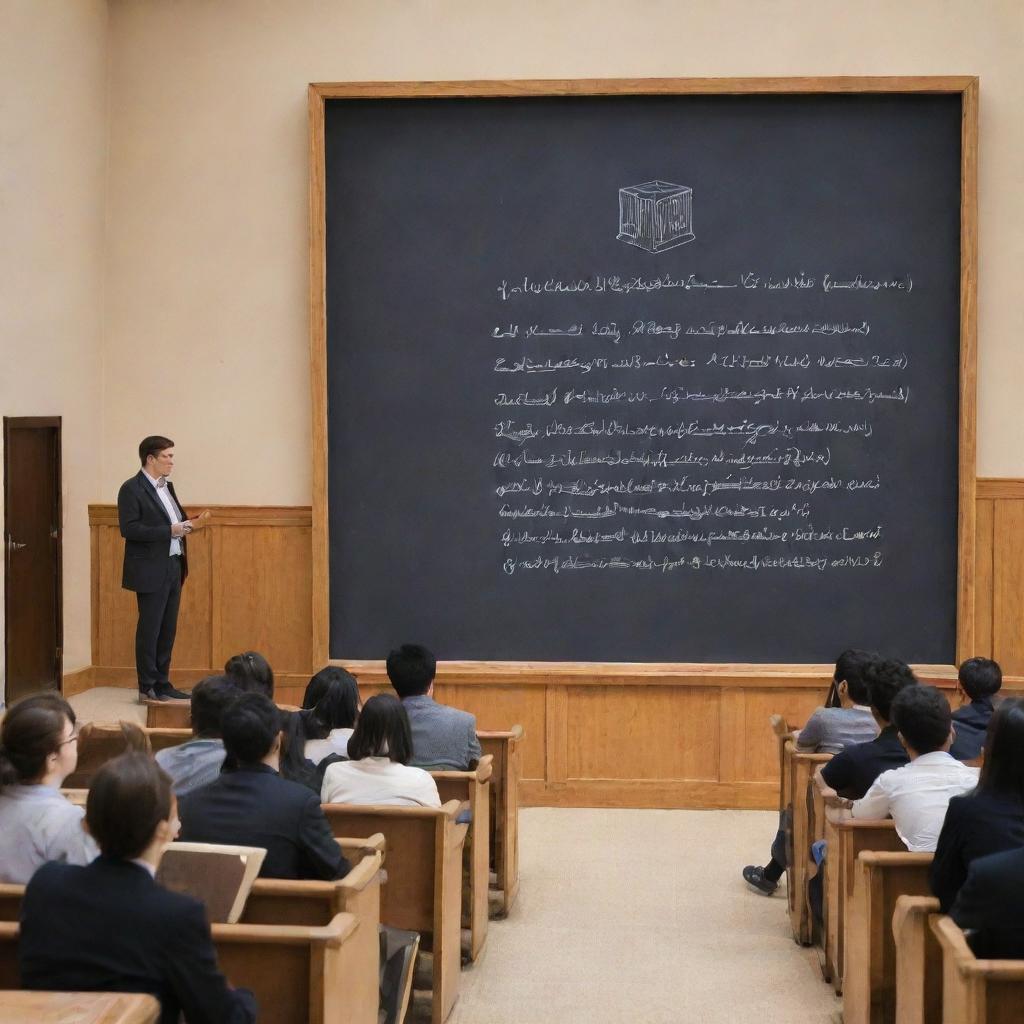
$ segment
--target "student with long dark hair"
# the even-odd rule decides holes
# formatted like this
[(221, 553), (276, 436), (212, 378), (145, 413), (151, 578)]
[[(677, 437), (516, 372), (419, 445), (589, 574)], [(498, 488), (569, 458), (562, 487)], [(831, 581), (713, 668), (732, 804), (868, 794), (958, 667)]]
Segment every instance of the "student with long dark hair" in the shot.
[(321, 799), (325, 803), (380, 804), (439, 807), (441, 803), (435, 782), (427, 771), (408, 765), (412, 755), (412, 741), (408, 717), (402, 702), (387, 693), (369, 698), (363, 707), (348, 747), (351, 760), (329, 765), (324, 776)]
[(23, 901), (18, 954), (23, 988), (57, 991), (98, 991), (152, 993), (161, 1003), (161, 1024), (177, 1024), (182, 1014), (187, 1024), (249, 1024), (257, 1019), (257, 1003), (249, 990), (231, 988), (218, 968), (205, 908), (196, 899), (164, 889), (154, 880), (159, 861), (178, 831), (177, 809), (169, 778), (147, 754), (131, 753), (112, 760), (97, 773), (90, 788), (86, 810), (87, 824), (102, 854), (86, 867), (51, 863), (40, 868), (27, 887)]
[(360, 710), (360, 700), (358, 686), (354, 677), (342, 668), (331, 666), (316, 675), (328, 677), (313, 707), (303, 709), (307, 714), (304, 757), (316, 765), (333, 754), (348, 757), (348, 742), (353, 733)]
[(1010, 699), (1002, 702), (995, 710), (990, 720), (984, 744), (984, 758), (977, 787), (971, 792), (950, 800), (930, 871), (931, 890), (939, 899), (942, 912), (948, 913), (967, 877), (969, 866), (977, 858), (1024, 846), (1024, 699)]
[(70, 803), (60, 792), (60, 786), (77, 766), (77, 730), (75, 714), (70, 705), (57, 693), (44, 693), (23, 698), (9, 708), (0, 729), (0, 882), (25, 885), (42, 864), (52, 860), (85, 865), (97, 855), (97, 848), (83, 828), (84, 811)]

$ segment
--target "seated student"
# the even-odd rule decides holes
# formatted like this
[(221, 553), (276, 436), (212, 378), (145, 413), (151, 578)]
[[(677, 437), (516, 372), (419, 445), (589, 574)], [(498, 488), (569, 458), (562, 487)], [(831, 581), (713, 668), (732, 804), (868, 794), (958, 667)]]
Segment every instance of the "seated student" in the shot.
[(313, 684), (312, 679), (302, 706), (309, 714), (306, 731), (307, 737), (304, 748), (304, 757), (315, 764), (334, 754), (348, 757), (348, 741), (352, 735), (360, 710), (360, 700), (358, 686), (354, 677), (342, 668), (330, 666), (317, 674), (314, 678), (326, 677), (325, 682), (317, 687), (318, 696), (312, 707), (307, 706)]
[(876, 738), (865, 743), (849, 745), (818, 770), (825, 784), (836, 791), (839, 796), (849, 799), (858, 799), (864, 796), (881, 772), (908, 764), (908, 755), (899, 740), (896, 727), (890, 721), (892, 701), (905, 687), (918, 683), (909, 665), (896, 659), (879, 659), (866, 666), (863, 674), (868, 687), (871, 711), (880, 730)]
[(963, 662), (959, 669), (956, 693), (961, 705), (953, 714), (955, 737), (950, 752), (953, 757), (962, 761), (970, 761), (979, 757), (993, 711), (993, 697), (1001, 689), (1002, 677), (1001, 667), (994, 661), (984, 658), (972, 658)]
[(224, 674), (234, 681), (240, 691), (261, 693), (273, 700), (274, 694), (274, 676), (271, 666), (262, 655), (254, 651), (247, 651), (229, 658), (224, 667)]
[(24, 698), (13, 704), (7, 712), (0, 729), (0, 882), (25, 885), (42, 864), (48, 861), (61, 861), (80, 865), (89, 863), (99, 851), (83, 828), (83, 810), (69, 802), (59, 791), (64, 779), (75, 770), (77, 763), (77, 732), (75, 715), (70, 705), (56, 693), (44, 693)]
[(154, 759), (171, 778), (176, 796), (182, 796), (216, 779), (220, 773), (225, 754), (221, 734), (221, 718), (224, 710), (240, 693), (234, 682), (226, 676), (209, 676), (200, 681), (191, 691), (191, 720), (194, 739), (183, 744), (158, 751)]
[(1024, 849), (1015, 849), (978, 858), (971, 863), (966, 879), (949, 914), (957, 925), (968, 932), (968, 941), (976, 956), (983, 959), (1024, 959)]
[(1024, 698), (1003, 701), (995, 711), (989, 723), (984, 749), (985, 754), (976, 790), (961, 796), (955, 796), (950, 800), (930, 870), (931, 891), (939, 898), (942, 913), (948, 913), (967, 876), (969, 864), (979, 857), (1024, 846)]
[(441, 807), (441, 803), (436, 783), (429, 773), (419, 768), (409, 766), (412, 744), (408, 718), (402, 703), (391, 695), (382, 694), (370, 698), (363, 708), (348, 746), (351, 760), (335, 763), (328, 767), (324, 776), (321, 798), (324, 803), (373, 804), (409, 806)]
[(282, 738), (279, 708), (265, 695), (249, 692), (238, 697), (222, 713), (221, 730), (227, 763), (217, 779), (185, 796), (180, 803), (181, 840), (260, 847), (268, 850), (259, 874), (264, 877), (287, 879), (332, 879), (344, 876), (351, 869), (331, 832), (316, 793), (301, 784), (280, 777), (279, 772)]
[(481, 757), (481, 749), (476, 733), (475, 717), (469, 713), (439, 704), (433, 700), (433, 682), (436, 670), (436, 660), (429, 650), (419, 645), (405, 644), (389, 653), (386, 664), (388, 676), (408, 715), (413, 745), (411, 764), (419, 767), (464, 771), (474, 767)]
[(898, 834), (910, 852), (934, 851), (950, 799), (975, 787), (978, 780), (978, 769), (968, 767), (951, 757), (948, 751), (952, 740), (951, 711), (945, 696), (934, 686), (905, 687), (892, 702), (891, 717), (910, 760), (908, 765), (881, 773), (864, 797), (851, 804), (853, 818), (884, 818), (891, 815)]
[(164, 850), (178, 830), (177, 813), (169, 779), (148, 755), (131, 752), (109, 762), (95, 776), (87, 799), (86, 820), (102, 854), (86, 867), (52, 863), (43, 866), (28, 884), (22, 906), (18, 954), (23, 988), (56, 991), (102, 991), (152, 994), (161, 1002), (161, 1024), (177, 1024), (182, 1014), (187, 1024), (249, 1024), (257, 1019), (257, 1003), (249, 990), (231, 988), (219, 970), (204, 907), (195, 899), (163, 889), (154, 877)]
[[(847, 649), (837, 658), (833, 677), (825, 707), (816, 709), (795, 739), (798, 750), (837, 753), (847, 745), (869, 741), (878, 733), (878, 726), (868, 704), (870, 697), (865, 675), (867, 668), (877, 660), (877, 656), (863, 651)], [(748, 865), (742, 870), (743, 878), (757, 891), (769, 895), (774, 892), (785, 870), (785, 836), (781, 824), (772, 847), (771, 860), (764, 866)], [(784, 813), (792, 814), (791, 808)]]
[(799, 750), (837, 754), (849, 745), (868, 742), (878, 734), (879, 728), (869, 706), (870, 694), (865, 675), (866, 669), (877, 660), (877, 656), (864, 651), (849, 649), (842, 652), (837, 659), (830, 694), (835, 693), (835, 702), (815, 710), (797, 736), (796, 745)]

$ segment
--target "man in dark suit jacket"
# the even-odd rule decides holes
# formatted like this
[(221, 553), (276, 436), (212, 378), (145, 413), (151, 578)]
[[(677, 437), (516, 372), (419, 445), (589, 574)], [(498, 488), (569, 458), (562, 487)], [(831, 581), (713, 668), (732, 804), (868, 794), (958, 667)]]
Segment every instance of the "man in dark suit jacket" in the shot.
[(263, 694), (244, 693), (222, 713), (221, 732), (225, 750), (225, 767), (217, 780), (184, 796), (180, 801), (181, 840), (261, 847), (267, 851), (259, 874), (271, 878), (332, 880), (343, 876), (351, 870), (322, 811), (318, 795), (306, 786), (282, 778), (278, 773), (281, 745), (280, 714), (274, 703)]
[(139, 452), (142, 470), (122, 485), (118, 494), (118, 514), (120, 531), (125, 540), (122, 586), (136, 593), (138, 609), (135, 650), (139, 693), (142, 699), (186, 699), (189, 695), (170, 686), (169, 672), (182, 586), (187, 574), (186, 535), (204, 524), (208, 511), (191, 522), (178, 501), (169, 477), (173, 469), (173, 441), (163, 436), (149, 436), (140, 443)]
[(971, 863), (966, 880), (951, 910), (951, 917), (962, 929), (971, 931), (969, 942), (977, 957), (985, 959), (1024, 959), (1024, 849), (1017, 849), (978, 858)]
[(204, 906), (196, 899), (164, 889), (153, 877), (165, 847), (174, 837), (177, 823), (169, 780), (148, 755), (138, 753), (121, 756), (100, 769), (90, 790), (86, 820), (103, 854), (86, 867), (53, 862), (43, 865), (29, 881), (22, 905), (18, 953), (22, 987), (39, 990), (150, 993), (161, 1002), (161, 1024), (178, 1024), (181, 1014), (189, 1024), (254, 1024), (258, 1007), (250, 990), (232, 989), (219, 969)]

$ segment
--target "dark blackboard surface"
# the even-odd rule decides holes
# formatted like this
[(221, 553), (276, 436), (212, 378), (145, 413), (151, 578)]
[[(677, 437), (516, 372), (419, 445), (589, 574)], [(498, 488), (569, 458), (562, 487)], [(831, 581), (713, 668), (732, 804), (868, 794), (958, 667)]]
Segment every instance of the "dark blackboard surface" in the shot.
[[(327, 322), (331, 657), (380, 659), (397, 642), (424, 642), (443, 659), (678, 662), (825, 662), (852, 644), (922, 663), (951, 663), (955, 658), (958, 476), (960, 96), (837, 96), (336, 100), (326, 102)], [(677, 207), (639, 225), (620, 209), (620, 190), (654, 181), (675, 187)], [(553, 395), (554, 405), (495, 405), (501, 393), (511, 403)], [(707, 495), (686, 489), (709, 482), (733, 486)], [(651, 252), (658, 227), (674, 247)], [(785, 465), (794, 448), (818, 461)]]

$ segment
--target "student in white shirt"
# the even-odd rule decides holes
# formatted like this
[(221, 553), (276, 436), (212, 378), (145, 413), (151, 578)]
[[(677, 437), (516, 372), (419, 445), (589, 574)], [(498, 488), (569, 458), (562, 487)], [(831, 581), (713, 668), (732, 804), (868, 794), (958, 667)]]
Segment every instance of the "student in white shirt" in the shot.
[(77, 765), (77, 730), (74, 712), (68, 703), (56, 693), (44, 693), (24, 698), (11, 706), (4, 719), (0, 733), (0, 883), (26, 884), (40, 866), (50, 860), (79, 865), (88, 864), (100, 852), (83, 828), (84, 809), (71, 804), (60, 792), (60, 786)]
[(310, 680), (303, 702), (303, 710), (310, 712), (306, 725), (306, 739), (303, 756), (315, 765), (334, 754), (348, 757), (348, 742), (353, 733), (360, 709), (360, 697), (356, 679), (344, 669), (336, 666), (329, 666), (319, 672)]
[(950, 707), (942, 693), (933, 686), (904, 687), (892, 702), (891, 717), (910, 759), (910, 764), (881, 773), (863, 798), (854, 802), (851, 808), (852, 817), (878, 819), (891, 815), (900, 838), (911, 852), (931, 852), (935, 850), (950, 799), (974, 788), (978, 784), (979, 770), (964, 765), (949, 755), (948, 751), (954, 737)]
[(441, 803), (435, 782), (427, 771), (407, 765), (412, 756), (412, 742), (408, 718), (401, 701), (387, 693), (370, 698), (363, 707), (348, 747), (351, 760), (330, 765), (326, 770), (320, 798), (325, 803), (376, 804), (411, 806), (441, 807)]

